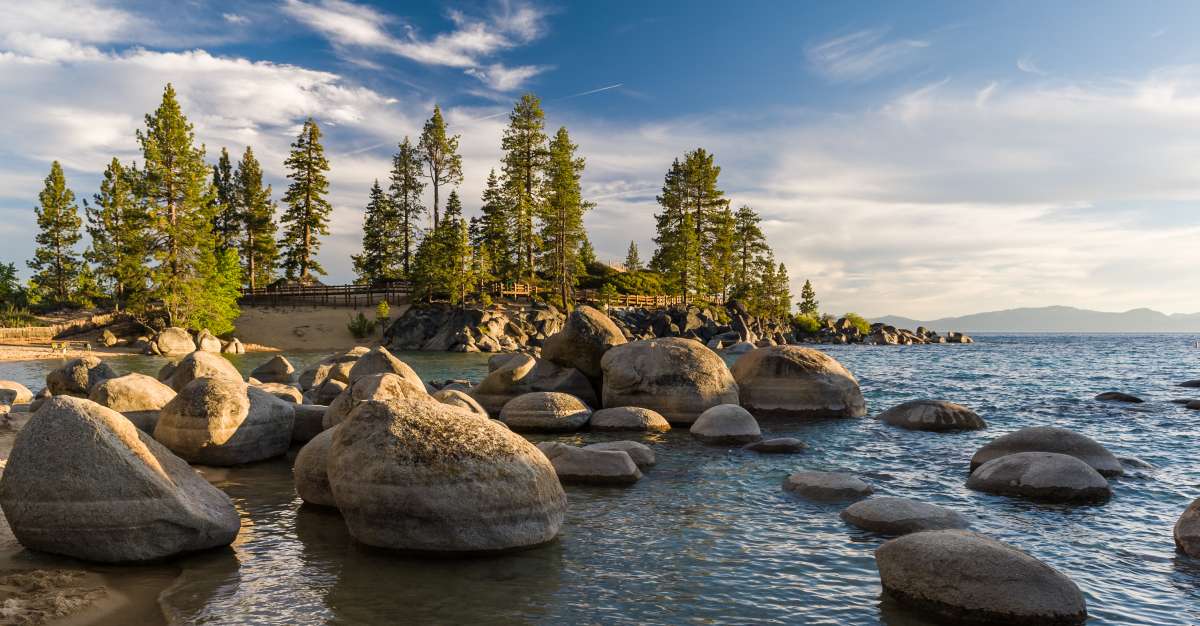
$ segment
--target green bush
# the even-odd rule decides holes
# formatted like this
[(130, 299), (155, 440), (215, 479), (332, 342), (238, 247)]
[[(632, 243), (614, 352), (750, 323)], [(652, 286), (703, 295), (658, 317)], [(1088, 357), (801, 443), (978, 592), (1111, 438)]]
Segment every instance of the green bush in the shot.
[(347, 325), (349, 331), (356, 339), (362, 339), (369, 336), (373, 333), (376, 326), (376, 322), (368, 318), (360, 311), (356, 316), (351, 318)]
[(795, 316), (793, 320), (793, 327), (799, 332), (807, 334), (814, 334), (818, 332), (821, 327), (821, 323), (815, 318), (809, 315), (800, 314)]
[(378, 323), (386, 323), (390, 317), (390, 306), (386, 300), (381, 300), (376, 307), (376, 319)]
[(843, 315), (851, 324), (859, 330), (860, 334), (865, 335), (870, 334), (870, 323), (863, 317), (856, 313), (848, 312)]
[(617, 273), (608, 278), (606, 284), (611, 285), (619, 294), (652, 295), (664, 295), (667, 291), (662, 275), (656, 272), (646, 271)]
[(10, 303), (5, 303), (0, 310), (0, 327), (9, 328), (14, 328), (40, 326), (49, 325), (35, 316), (28, 308), (21, 306), (16, 306)]

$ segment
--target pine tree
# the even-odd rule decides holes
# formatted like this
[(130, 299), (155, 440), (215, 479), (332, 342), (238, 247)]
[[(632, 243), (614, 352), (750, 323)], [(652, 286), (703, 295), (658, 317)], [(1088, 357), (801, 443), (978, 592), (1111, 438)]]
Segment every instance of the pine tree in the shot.
[(433, 191), (433, 205), (432, 209), (433, 225), (436, 230), (439, 223), (439, 190), (442, 185), (459, 185), (463, 179), (461, 157), (458, 152), (459, 135), (448, 136), (445, 123), (439, 106), (435, 105), (432, 117), (426, 121), (417, 149), (426, 168), (425, 175), (429, 180)]
[(234, 321), (240, 313), (237, 303), (243, 279), (237, 250), (236, 249), (214, 250), (205, 256), (204, 265), (204, 273), (207, 278), (201, 288), (191, 292), (196, 296), (189, 312), (188, 325), (194, 329), (208, 328), (213, 334), (220, 335), (234, 331)]
[(64, 173), (58, 161), (54, 161), (39, 196), (39, 205), (35, 210), (39, 231), (35, 238), (37, 245), (33, 259), (26, 263), (35, 273), (31, 280), (39, 294), (57, 304), (71, 303), (81, 271), (81, 263), (74, 247), (81, 238), (80, 230), (81, 224), (74, 193), (67, 187)]
[(643, 269), (637, 245), (635, 241), (631, 241), (627, 253), (625, 261), (625, 267), (628, 272), (638, 272)]
[(509, 200), (501, 187), (494, 169), (489, 174), (482, 197), (481, 214), (473, 243), (477, 251), (482, 253), (489, 259), (488, 274), (503, 280), (515, 280), (519, 278), (513, 256), (514, 248), (512, 244), (511, 229), (513, 222), (513, 212)]
[(736, 271), (735, 239), (736, 231), (735, 217), (727, 202), (724, 210), (713, 215), (708, 231), (708, 249), (705, 257), (707, 261), (707, 283), (710, 291), (718, 295), (723, 299), (728, 299), (733, 288)]
[(102, 285), (108, 287), (115, 311), (132, 304), (135, 309), (142, 309), (148, 278), (147, 261), (150, 249), (150, 236), (147, 230), (149, 223), (144, 207), (133, 195), (138, 173), (127, 169), (114, 156), (104, 173), (99, 192), (93, 196), (94, 207), (85, 206), (91, 243), (83, 258), (95, 265), (96, 280)]
[(284, 229), (279, 245), (282, 250), (281, 266), (288, 279), (305, 283), (313, 281), (312, 274), (325, 275), (325, 271), (315, 258), (320, 246), (319, 235), (329, 235), (328, 222), (332, 207), (325, 197), (328, 192), (328, 182), (325, 175), (329, 168), (321, 142), (321, 133), (317, 123), (308, 117), (284, 165), (289, 169), (288, 178), (293, 180), (283, 198), (286, 208), (281, 218)]
[(399, 238), (400, 276), (411, 277), (413, 259), (420, 229), (418, 223), (420, 217), (426, 210), (421, 201), (424, 185), (419, 179), (422, 175), (420, 154), (406, 136), (399, 146), (399, 150), (393, 157), (393, 164), (389, 189), (391, 202), (395, 209), (398, 225), (395, 235)]
[[(570, 310), (573, 299), (573, 290), (582, 266), (580, 249), (585, 243), (590, 251), (583, 223), (584, 212), (590, 208), (590, 204), (583, 201), (580, 186), (580, 181), (585, 163), (584, 159), (575, 155), (577, 145), (572, 144), (566, 127), (560, 127), (550, 145), (546, 173), (546, 198), (538, 213), (541, 224), (540, 237), (545, 247), (542, 261), (542, 265), (558, 290), (563, 308)], [(590, 254), (594, 263), (594, 250)]]
[(516, 255), (516, 276), (527, 276), (531, 284), (535, 278), (535, 257), (539, 246), (534, 229), (534, 216), (542, 202), (540, 187), (548, 156), (547, 137), (544, 131), (544, 114), (537, 96), (527, 92), (516, 104), (509, 117), (509, 126), (505, 129), (502, 139), (502, 168), (512, 213), (511, 231)]
[(390, 197), (386, 195), (376, 179), (370, 191), (370, 200), (365, 210), (361, 254), (352, 256), (355, 271), (358, 275), (360, 283), (368, 284), (396, 278), (402, 269), (397, 265), (401, 258), (401, 247), (402, 241), (399, 235), (399, 220)]
[(240, 256), (242, 269), (247, 285), (252, 289), (267, 285), (273, 280), (278, 254), (276, 243), (277, 228), (274, 219), (275, 205), (271, 198), (272, 190), (270, 185), (264, 187), (262, 169), (251, 149), (248, 145), (235, 171), (235, 203), (237, 207), (241, 225), (240, 244)]
[(687, 172), (683, 163), (675, 159), (664, 178), (662, 194), (656, 198), (663, 210), (656, 215), (656, 249), (650, 264), (651, 268), (665, 274), (672, 290), (686, 299), (689, 293), (695, 290), (696, 277), (701, 271), (699, 241), (695, 227), (695, 218), (686, 205), (688, 195)]
[(790, 316), (791, 304), (790, 281), (787, 269), (784, 263), (780, 262), (774, 274), (774, 279), (771, 291), (773, 298), (771, 309), (771, 316), (777, 319), (786, 319)]
[(237, 247), (242, 228), (242, 222), (236, 199), (236, 182), (230, 157), (227, 149), (223, 147), (217, 164), (213, 166), (212, 174), (216, 205), (212, 228), (215, 239), (214, 246), (218, 251)]
[(812, 286), (810, 281), (806, 279), (801, 292), (801, 301), (797, 306), (800, 314), (811, 317), (816, 320), (819, 316), (819, 302), (817, 301), (815, 291)]
[[(450, 292), (451, 302), (464, 306), (468, 295), (473, 289), (476, 283), (474, 272), (475, 266), (468, 235), (468, 229), (466, 221), (460, 217), (452, 219), (447, 217), (448, 244), (447, 251), (451, 265), (450, 280), (447, 286)], [(446, 214), (449, 215), (449, 207)]]
[(771, 253), (759, 224), (761, 219), (749, 206), (743, 206), (735, 213), (734, 235), (735, 267), (732, 294), (736, 297), (744, 297), (757, 283), (755, 276), (764, 256)]
[(585, 231), (583, 231), (583, 236), (578, 248), (578, 263), (581, 272), (586, 272), (587, 267), (598, 263), (598, 259), (595, 250), (587, 236)]

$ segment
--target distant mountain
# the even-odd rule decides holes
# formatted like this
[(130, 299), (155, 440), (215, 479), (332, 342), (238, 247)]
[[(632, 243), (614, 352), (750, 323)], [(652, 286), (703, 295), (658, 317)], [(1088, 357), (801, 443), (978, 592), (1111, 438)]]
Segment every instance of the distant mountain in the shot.
[(914, 329), (919, 325), (936, 331), (989, 332), (1094, 332), (1117, 333), (1174, 332), (1200, 332), (1200, 313), (1167, 315), (1144, 307), (1123, 312), (1103, 312), (1063, 306), (1050, 306), (1037, 308), (1019, 308), (923, 321), (888, 315), (871, 320), (903, 328)]

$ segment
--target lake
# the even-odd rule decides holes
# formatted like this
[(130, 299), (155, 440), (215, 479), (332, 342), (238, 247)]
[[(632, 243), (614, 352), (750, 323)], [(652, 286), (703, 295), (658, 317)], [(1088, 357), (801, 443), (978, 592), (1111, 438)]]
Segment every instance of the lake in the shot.
[[(946, 434), (902, 431), (868, 419), (762, 423), (765, 436), (795, 436), (810, 446), (803, 455), (773, 456), (696, 444), (683, 428), (661, 435), (628, 437), (586, 432), (551, 438), (576, 444), (629, 437), (652, 445), (659, 461), (638, 484), (626, 488), (567, 486), (569, 509), (559, 540), (537, 549), (489, 558), (430, 560), (382, 552), (354, 544), (337, 514), (301, 505), (290, 480), (291, 457), (242, 467), (205, 470), (205, 475), (233, 498), (244, 522), (233, 549), (194, 555), (163, 565), (121, 569), (127, 578), (171, 583), (158, 600), (171, 620), (203, 624), (460, 622), (483, 623), (700, 623), (925, 624), (925, 619), (883, 601), (872, 552), (886, 538), (848, 526), (837, 517), (843, 505), (809, 503), (784, 493), (779, 485), (790, 472), (802, 468), (851, 472), (873, 484), (877, 493), (915, 498), (954, 508), (972, 520), (973, 529), (1011, 543), (1069, 575), (1085, 592), (1092, 624), (1192, 624), (1200, 622), (1200, 562), (1175, 553), (1170, 530), (1181, 512), (1200, 492), (1200, 462), (1195, 453), (1200, 413), (1169, 402), (1171, 398), (1200, 396), (1200, 391), (1175, 386), (1200, 376), (1200, 354), (1195, 335), (994, 335), (976, 337), (977, 344), (898, 347), (821, 346), (859, 377), (872, 415), (907, 399), (950, 399), (975, 409), (990, 425), (986, 431)], [(1113, 498), (1102, 506), (1041, 505), (967, 490), (964, 485), (971, 453), (995, 436), (1029, 425), (1059, 425), (1098, 439), (1119, 457), (1139, 459), (1153, 469), (1128, 466), (1126, 476), (1112, 480)], [(400, 353), (424, 379), (481, 379), (486, 372), (486, 355)], [(36, 390), (53, 362), (0, 363), (0, 377), (19, 380)], [(118, 371), (156, 372), (162, 359), (124, 356), (107, 359)], [(1148, 402), (1133, 406), (1095, 401), (1093, 395), (1110, 389), (1134, 393)], [(269, 356), (252, 354), (234, 359), (245, 373)], [(321, 354), (288, 355), (300, 369)]]

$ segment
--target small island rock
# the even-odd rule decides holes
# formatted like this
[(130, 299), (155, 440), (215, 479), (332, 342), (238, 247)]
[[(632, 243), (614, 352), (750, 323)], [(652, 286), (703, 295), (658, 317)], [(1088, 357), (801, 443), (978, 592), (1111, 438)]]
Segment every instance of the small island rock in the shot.
[(642, 476), (638, 466), (627, 452), (620, 450), (602, 450), (581, 448), (557, 442), (542, 442), (537, 446), (551, 462), (559, 479), (565, 483), (600, 485), (628, 485), (637, 482)]
[(1086, 463), (1077, 458), (1064, 454), (1048, 452), (1022, 452), (1003, 456), (991, 460), (974, 470), (967, 481), (967, 488), (1000, 495), (1015, 496), (1051, 502), (1103, 502), (1111, 496), (1110, 486), (1103, 476)]
[(652, 410), (639, 407), (626, 406), (602, 409), (594, 412), (589, 423), (590, 429), (598, 431), (629, 431), (652, 432), (665, 432), (670, 430), (670, 424), (663, 416)]
[(590, 408), (577, 398), (569, 394), (553, 392), (534, 392), (519, 396), (505, 404), (500, 413), (499, 419), (516, 432), (568, 432), (580, 429), (587, 423), (592, 414)]
[(690, 434), (705, 443), (713, 445), (742, 444), (762, 439), (758, 422), (746, 409), (734, 404), (723, 404), (707, 409), (691, 425), (689, 430)]
[(851, 505), (840, 514), (841, 518), (848, 523), (868, 531), (897, 535), (930, 530), (955, 529), (965, 529), (970, 525), (964, 516), (951, 509), (911, 499), (888, 496), (883, 496), (860, 501)]
[(818, 350), (790, 345), (760, 347), (740, 357), (731, 370), (736, 381), (741, 404), (757, 416), (796, 418), (860, 417), (866, 415), (866, 404), (858, 383), (854, 376), (835, 359)]
[(854, 500), (863, 498), (873, 493), (873, 488), (867, 483), (849, 474), (834, 472), (803, 470), (792, 474), (784, 481), (783, 489), (809, 499), (821, 501)]
[(1022, 452), (1052, 452), (1066, 454), (1080, 459), (1104, 476), (1109, 477), (1122, 475), (1125, 471), (1117, 458), (1101, 444), (1086, 436), (1064, 428), (1048, 426), (1037, 426), (1024, 428), (998, 437), (982, 447), (973, 455), (969, 466), (972, 472), (986, 462), (1004, 455)]
[(622, 406), (637, 406), (656, 411), (673, 424), (690, 425), (706, 410), (714, 406), (738, 403), (738, 387), (729, 369), (720, 357), (697, 341), (674, 337), (660, 339), (640, 340), (613, 347), (600, 359), (603, 371), (603, 407), (608, 408)]
[(938, 432), (985, 429), (987, 425), (981, 417), (970, 409), (955, 403), (939, 400), (912, 400), (893, 407), (878, 415), (877, 419), (887, 424), (911, 430)]

